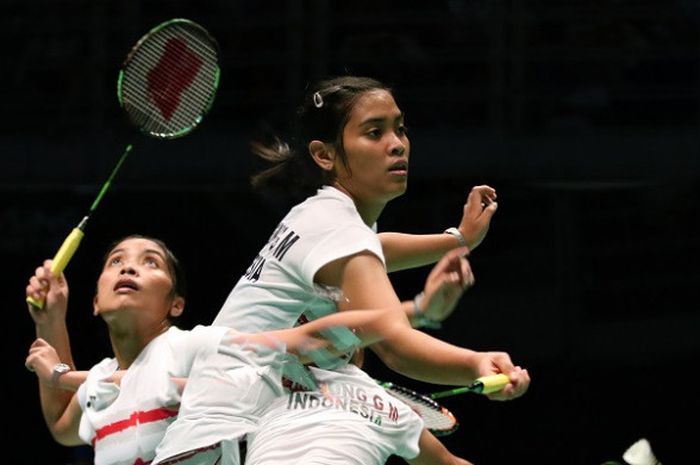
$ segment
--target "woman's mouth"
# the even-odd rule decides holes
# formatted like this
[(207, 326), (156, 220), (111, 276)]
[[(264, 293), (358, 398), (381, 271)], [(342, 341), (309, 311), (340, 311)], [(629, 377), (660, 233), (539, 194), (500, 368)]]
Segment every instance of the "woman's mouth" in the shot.
[(406, 176), (408, 173), (408, 163), (404, 161), (400, 162), (398, 162), (394, 164), (389, 168), (389, 172), (395, 175)]
[(115, 285), (113, 289), (115, 292), (120, 293), (130, 292), (140, 290), (137, 284), (134, 280), (130, 279), (120, 279)]

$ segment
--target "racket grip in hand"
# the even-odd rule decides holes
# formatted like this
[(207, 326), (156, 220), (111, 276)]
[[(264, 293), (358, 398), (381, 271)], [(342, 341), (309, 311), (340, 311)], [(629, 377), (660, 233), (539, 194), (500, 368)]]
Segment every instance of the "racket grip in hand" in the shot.
[(478, 378), (474, 384), (479, 389), (481, 394), (487, 394), (499, 391), (509, 383), (510, 381), (508, 376), (504, 374), (497, 374), (485, 376)]
[[(77, 249), (85, 233), (80, 228), (76, 227), (71, 232), (66, 238), (58, 251), (52, 260), (51, 271), (52, 275), (59, 276), (65, 268)], [(39, 309), (43, 308), (44, 304), (44, 299), (38, 300), (31, 297), (27, 297), (26, 301), (33, 306)]]

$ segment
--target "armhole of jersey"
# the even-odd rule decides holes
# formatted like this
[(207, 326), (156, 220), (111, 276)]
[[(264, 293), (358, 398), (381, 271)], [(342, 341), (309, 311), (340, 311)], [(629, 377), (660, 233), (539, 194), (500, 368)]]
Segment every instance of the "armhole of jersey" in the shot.
[[(307, 255), (301, 266), (301, 274), (312, 283), (315, 276), (322, 267), (334, 261), (349, 257), (364, 252), (370, 253), (379, 259), (386, 270), (386, 265), (378, 238), (375, 236), (376, 243), (374, 245), (371, 236), (363, 234), (358, 234), (358, 236), (365, 236), (358, 242), (354, 241), (352, 235), (350, 238), (346, 238), (348, 230), (359, 229), (358, 225), (351, 225), (343, 229), (339, 228), (330, 236), (321, 241), (319, 245), (332, 240), (337, 242), (343, 245), (328, 259), (313, 265), (309, 265), (309, 256), (313, 257), (313, 255)], [(339, 236), (344, 239), (337, 240)], [(378, 250), (374, 250), (375, 246)], [(365, 234), (365, 231), (360, 232)]]

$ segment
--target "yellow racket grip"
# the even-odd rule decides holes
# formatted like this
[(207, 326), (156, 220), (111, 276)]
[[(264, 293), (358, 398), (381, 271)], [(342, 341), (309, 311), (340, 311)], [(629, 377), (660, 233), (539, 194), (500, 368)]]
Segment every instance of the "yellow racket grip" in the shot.
[(487, 394), (499, 391), (509, 383), (510, 381), (508, 376), (504, 374), (497, 374), (495, 375), (491, 375), (478, 378), (476, 381), (481, 383), (483, 385), (482, 394)]
[[(56, 254), (52, 260), (51, 271), (53, 275), (58, 276), (62, 273), (65, 268), (77, 249), (81, 241), (84, 236), (84, 232), (76, 226), (66, 238)], [(44, 304), (44, 299), (38, 300), (31, 297), (27, 297), (26, 301), (33, 306), (39, 309), (43, 308)]]

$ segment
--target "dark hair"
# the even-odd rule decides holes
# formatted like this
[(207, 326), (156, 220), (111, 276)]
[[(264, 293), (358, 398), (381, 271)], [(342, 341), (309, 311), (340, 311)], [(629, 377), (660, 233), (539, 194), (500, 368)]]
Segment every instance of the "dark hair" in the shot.
[(308, 145), (313, 139), (333, 144), (342, 161), (347, 164), (343, 143), (343, 130), (358, 99), (365, 93), (376, 90), (384, 90), (392, 94), (391, 88), (370, 77), (343, 76), (321, 81), (308, 89), (301, 105), (297, 110), (296, 147), (292, 147), (277, 137), (270, 143), (255, 142), (251, 144), (252, 152), (274, 165), (252, 176), (251, 180), (253, 187), (273, 190), (282, 190), (291, 195), (307, 196), (323, 185), (330, 184), (334, 179), (334, 174), (320, 169), (308, 153)]
[(186, 299), (187, 295), (187, 284), (184, 269), (181, 265), (178, 259), (164, 241), (152, 237), (136, 234), (132, 234), (112, 242), (102, 260), (104, 266), (113, 250), (122, 242), (131, 239), (144, 239), (155, 243), (161, 248), (165, 256), (168, 268), (173, 284), (172, 295), (181, 297)]

